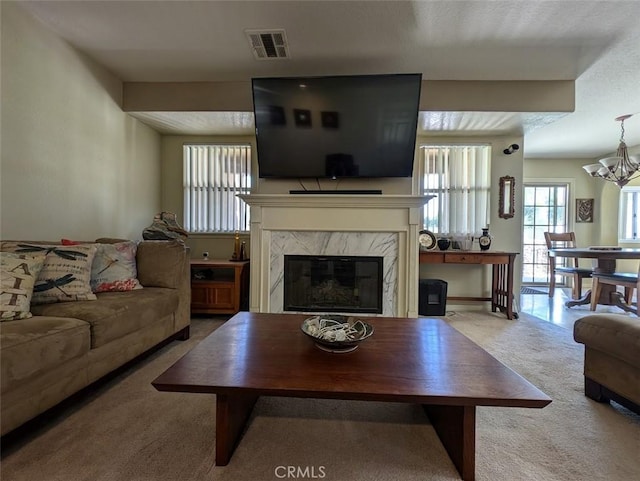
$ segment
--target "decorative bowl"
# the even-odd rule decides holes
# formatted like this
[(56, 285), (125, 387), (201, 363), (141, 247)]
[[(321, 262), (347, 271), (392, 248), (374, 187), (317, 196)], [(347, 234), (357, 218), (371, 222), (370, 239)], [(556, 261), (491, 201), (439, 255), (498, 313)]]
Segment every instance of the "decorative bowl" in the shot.
[(451, 240), (447, 238), (439, 238), (437, 241), (438, 248), (441, 250), (448, 250), (451, 245)]
[(330, 352), (350, 352), (356, 349), (359, 343), (371, 336), (374, 330), (371, 325), (361, 320), (354, 317), (341, 315), (317, 315), (304, 320), (301, 326), (302, 332), (311, 338), (320, 349)]

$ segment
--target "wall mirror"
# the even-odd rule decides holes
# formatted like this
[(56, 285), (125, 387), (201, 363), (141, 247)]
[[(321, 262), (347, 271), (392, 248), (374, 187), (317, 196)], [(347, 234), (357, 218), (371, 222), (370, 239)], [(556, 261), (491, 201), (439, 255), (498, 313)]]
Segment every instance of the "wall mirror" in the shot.
[(514, 217), (515, 211), (515, 178), (508, 176), (502, 176), (499, 181), (499, 217), (506, 219)]

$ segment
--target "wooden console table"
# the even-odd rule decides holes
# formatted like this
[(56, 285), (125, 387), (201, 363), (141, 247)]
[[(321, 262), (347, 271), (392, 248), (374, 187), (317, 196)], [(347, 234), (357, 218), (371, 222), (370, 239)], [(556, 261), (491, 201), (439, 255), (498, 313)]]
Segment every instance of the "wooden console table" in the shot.
[(518, 253), (499, 251), (442, 251), (436, 250), (432, 251), (419, 251), (419, 263), (436, 264), (492, 264), (492, 282), (491, 297), (446, 297), (450, 300), (491, 302), (492, 313), (498, 309), (506, 314), (508, 319), (513, 319), (518, 317), (517, 313), (513, 311), (513, 264)]
[(191, 312), (203, 314), (234, 314), (242, 310), (248, 310), (249, 276), (249, 261), (236, 261), (209, 259), (192, 259), (190, 263), (191, 267)]

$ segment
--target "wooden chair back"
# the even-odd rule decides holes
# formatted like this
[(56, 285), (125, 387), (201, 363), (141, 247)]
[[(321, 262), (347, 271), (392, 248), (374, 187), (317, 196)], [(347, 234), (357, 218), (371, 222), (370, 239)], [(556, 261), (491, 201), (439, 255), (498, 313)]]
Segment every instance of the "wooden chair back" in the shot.
[[(572, 291), (572, 298), (577, 299), (581, 297), (582, 293), (582, 279), (591, 277), (592, 269), (588, 268), (579, 268), (578, 257), (563, 258), (564, 265), (557, 266), (555, 257), (548, 256), (550, 280), (549, 287), (549, 297), (553, 297), (556, 283), (556, 275), (571, 278), (573, 282)], [(571, 248), (576, 247), (576, 238), (574, 232), (557, 233), (549, 232), (543, 232), (548, 249), (554, 248)]]
[[(551, 232), (543, 232), (548, 249), (557, 248), (572, 248), (576, 247), (576, 237), (574, 232), (557, 233)], [(566, 258), (566, 267), (578, 267), (578, 258)], [(555, 268), (555, 258), (549, 258), (551, 269)]]

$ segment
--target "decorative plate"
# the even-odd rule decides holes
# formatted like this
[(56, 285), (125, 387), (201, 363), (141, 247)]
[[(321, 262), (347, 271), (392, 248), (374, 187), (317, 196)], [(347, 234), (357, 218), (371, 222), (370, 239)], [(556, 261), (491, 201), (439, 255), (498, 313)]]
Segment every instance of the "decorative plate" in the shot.
[(302, 332), (311, 338), (320, 349), (330, 352), (350, 352), (356, 349), (359, 343), (372, 335), (374, 330), (372, 326), (362, 320), (352, 317), (340, 315), (317, 315), (304, 320), (301, 326)]
[(419, 234), (418, 240), (420, 245), (422, 249), (430, 250), (434, 249), (437, 245), (436, 237), (431, 231), (425, 230), (421, 230)]

